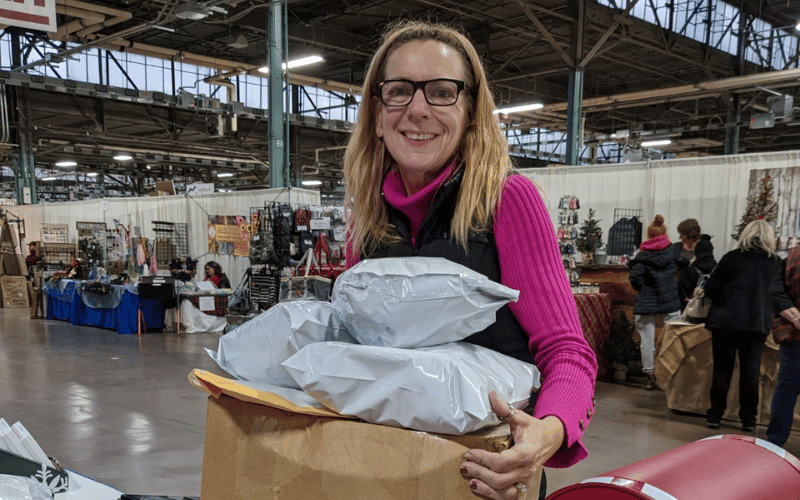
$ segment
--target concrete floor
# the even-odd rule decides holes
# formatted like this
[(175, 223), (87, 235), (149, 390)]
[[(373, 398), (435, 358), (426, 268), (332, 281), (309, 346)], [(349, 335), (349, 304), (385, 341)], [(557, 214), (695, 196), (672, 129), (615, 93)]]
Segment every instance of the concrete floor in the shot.
[[(220, 334), (196, 334), (152, 333), (139, 337), (91, 327), (77, 327), (61, 321), (30, 320), (28, 310), (0, 308), (0, 416), (10, 423), (21, 421), (49, 455), (54, 456), (66, 467), (127, 493), (144, 495), (199, 496), (207, 395), (189, 385), (186, 375), (195, 367), (224, 375), (202, 348), (216, 348)], [(642, 388), (601, 382), (597, 386), (597, 412), (584, 438), (590, 457), (570, 469), (548, 469), (549, 492), (707, 436), (741, 432), (737, 423), (723, 421), (723, 426), (715, 432), (706, 428), (703, 417), (672, 414), (665, 406), (663, 391), (646, 392)], [(800, 436), (794, 432), (785, 449), (800, 457)], [(758, 426), (756, 436), (764, 438), (765, 426)]]

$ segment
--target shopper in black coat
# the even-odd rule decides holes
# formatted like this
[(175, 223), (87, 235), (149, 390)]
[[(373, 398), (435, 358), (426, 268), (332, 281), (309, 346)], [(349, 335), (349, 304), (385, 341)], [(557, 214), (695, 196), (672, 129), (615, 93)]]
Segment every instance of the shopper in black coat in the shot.
[(761, 355), (774, 313), (792, 307), (793, 303), (784, 290), (781, 259), (775, 254), (775, 232), (765, 220), (755, 220), (745, 227), (735, 248), (723, 256), (705, 287), (705, 295), (713, 301), (705, 326), (712, 333), (713, 374), (710, 395), (711, 407), (707, 412), (708, 428), (718, 428), (720, 420), (726, 409), (727, 396), (737, 351), (739, 356), (740, 377), (739, 398), (739, 415), (742, 422), (742, 430), (751, 432), (755, 429), (759, 392), (759, 380)]
[(717, 264), (713, 254), (713, 246), (710, 240), (711, 236), (703, 234), (697, 242), (694, 248), (694, 257), (689, 266), (683, 270), (680, 274), (678, 282), (678, 291), (681, 302), (681, 311), (685, 308), (689, 300), (694, 294), (695, 289), (701, 276), (710, 274)]
[(677, 271), (688, 265), (688, 260), (680, 255), (678, 247), (671, 244), (667, 235), (663, 216), (657, 215), (647, 229), (647, 240), (640, 244), (639, 251), (628, 264), (630, 268), (629, 280), (637, 295), (634, 308), (635, 324), (641, 340), (640, 348), (643, 370), (646, 376), (645, 389), (650, 390), (655, 389), (654, 361), (655, 349), (655, 332), (656, 316), (661, 315), (664, 322), (679, 319), (681, 306), (675, 276)]

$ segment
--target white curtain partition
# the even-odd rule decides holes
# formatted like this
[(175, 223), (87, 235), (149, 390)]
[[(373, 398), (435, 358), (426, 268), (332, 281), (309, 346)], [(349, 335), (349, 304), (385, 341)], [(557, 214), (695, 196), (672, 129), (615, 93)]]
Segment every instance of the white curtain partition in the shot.
[[(677, 224), (687, 218), (697, 218), (704, 233), (712, 234), (717, 260), (736, 243), (730, 236), (745, 210), (752, 170), (779, 169), (775, 178), (775, 198), (780, 207), (779, 221), (776, 228), (781, 236), (800, 236), (796, 227), (790, 227), (780, 221), (797, 221), (799, 190), (792, 179), (800, 176), (785, 169), (800, 167), (800, 151), (642, 162), (602, 166), (556, 167), (519, 170), (540, 185), (554, 225), (558, 222), (558, 202), (561, 196), (574, 195), (580, 199), (580, 224), (587, 217), (589, 208), (594, 208), (606, 241), (615, 208), (643, 210), (643, 227), (647, 226), (657, 212), (665, 217), (671, 240), (678, 241)], [(190, 256), (200, 259), (199, 266), (210, 260), (218, 260), (235, 287), (250, 264), (247, 258), (209, 254), (206, 231), (208, 215), (249, 215), (250, 207), (261, 207), (273, 201), (287, 202), (293, 205), (320, 205), (318, 191), (293, 188), (192, 196), (183, 195), (134, 198), (117, 198), (76, 202), (3, 207), (25, 220), (26, 242), (39, 240), (39, 223), (66, 223), (70, 229), (70, 241), (77, 241), (76, 221), (105, 222), (111, 228), (115, 219), (127, 225), (140, 227), (144, 237), (155, 239), (151, 221), (188, 222)], [(169, 275), (169, 269), (160, 269), (158, 274)]]
[[(108, 228), (113, 229), (115, 219), (131, 228), (131, 237), (135, 236), (132, 228), (139, 226), (142, 236), (154, 242), (156, 235), (151, 221), (163, 221), (175, 223), (188, 223), (188, 242), (189, 256), (198, 260), (198, 276), (203, 277), (203, 265), (210, 260), (219, 262), (235, 288), (249, 266), (249, 258), (208, 253), (207, 227), (209, 215), (244, 216), (249, 220), (251, 207), (262, 207), (273, 202), (289, 203), (295, 208), (299, 205), (320, 205), (319, 191), (294, 188), (289, 189), (275, 189), (191, 196), (183, 195), (131, 198), (114, 198), (52, 204), (18, 205), (3, 208), (25, 220), (26, 242), (40, 240), (40, 223), (61, 223), (69, 225), (69, 242), (77, 242), (76, 222), (105, 222)], [(169, 276), (170, 272), (168, 268), (158, 270), (159, 275)]]
[[(540, 185), (553, 223), (557, 227), (559, 210), (557, 205), (561, 196), (576, 195), (580, 202), (579, 216), (581, 225), (587, 217), (589, 208), (594, 209), (606, 242), (609, 228), (613, 223), (614, 208), (642, 209), (644, 231), (656, 214), (664, 215), (671, 241), (678, 241), (677, 225), (686, 218), (697, 218), (703, 232), (713, 236), (714, 253), (717, 260), (737, 243), (730, 237), (746, 208), (751, 170), (786, 169), (800, 166), (800, 151), (653, 161), (602, 166), (554, 167), (519, 170)], [(789, 200), (784, 189), (785, 184), (776, 174), (773, 197), (779, 204), (781, 213), (797, 213), (796, 206), (787, 206), (797, 202), (798, 193), (792, 193)], [(776, 227), (781, 236), (798, 236), (796, 228), (781, 227), (780, 220)], [(787, 171), (779, 170), (784, 178)]]

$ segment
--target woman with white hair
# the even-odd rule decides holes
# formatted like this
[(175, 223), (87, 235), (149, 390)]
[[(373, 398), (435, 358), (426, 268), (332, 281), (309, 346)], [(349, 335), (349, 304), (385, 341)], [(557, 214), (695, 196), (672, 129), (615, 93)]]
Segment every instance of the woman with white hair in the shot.
[(784, 290), (782, 261), (775, 253), (775, 237), (773, 228), (762, 218), (751, 222), (745, 227), (735, 248), (724, 255), (713, 272), (705, 288), (705, 296), (713, 300), (705, 326), (712, 334), (713, 373), (710, 393), (711, 407), (707, 412), (707, 423), (709, 428), (719, 428), (721, 419), (726, 409), (727, 397), (737, 351), (739, 359), (739, 413), (743, 431), (750, 432), (755, 430), (759, 391), (759, 377), (762, 351), (771, 327), (773, 314), (795, 306)]

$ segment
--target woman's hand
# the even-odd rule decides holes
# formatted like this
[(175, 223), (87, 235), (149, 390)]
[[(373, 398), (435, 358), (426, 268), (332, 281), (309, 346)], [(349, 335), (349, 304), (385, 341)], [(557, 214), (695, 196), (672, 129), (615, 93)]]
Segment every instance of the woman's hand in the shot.
[(469, 487), (475, 495), (481, 498), (495, 500), (512, 500), (518, 498), (543, 465), (563, 444), (565, 433), (563, 423), (556, 416), (549, 416), (540, 420), (520, 411), (511, 411), (509, 405), (501, 400), (494, 392), (490, 392), (489, 398), (492, 409), (497, 416), (502, 418), (511, 413), (505, 421), (509, 424), (514, 444), (507, 450), (497, 453), (476, 449), (468, 450), (465, 454), (466, 461), (460, 465), (461, 476), (469, 481)]
[(795, 328), (800, 329), (800, 310), (796, 307), (792, 307), (779, 312), (781, 313), (779, 314), (793, 324)]

